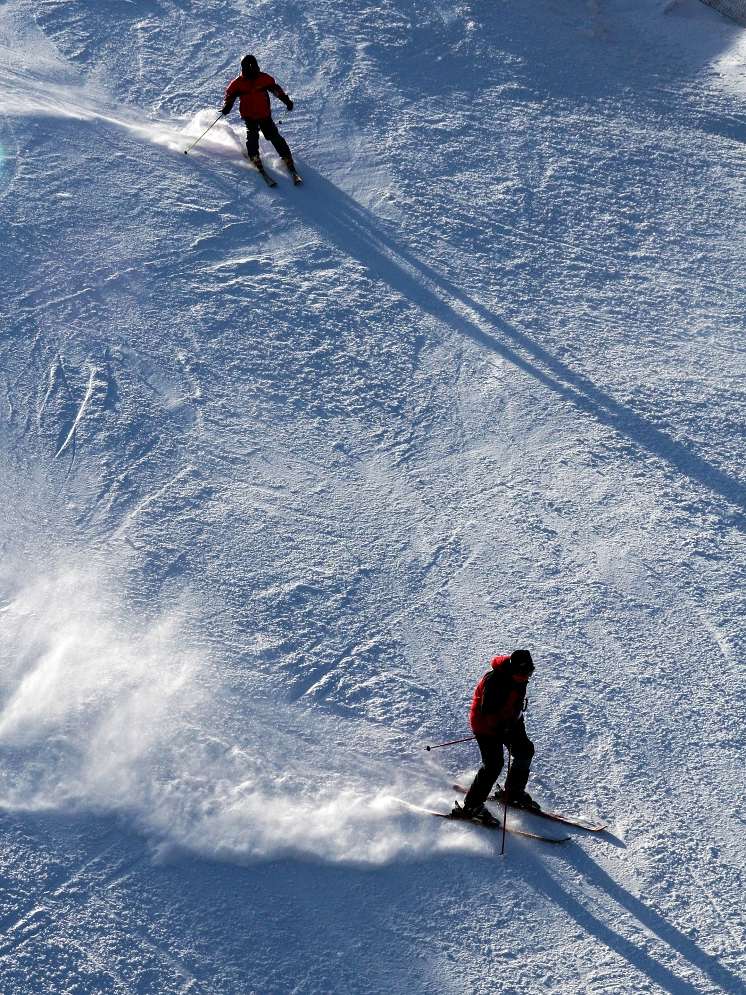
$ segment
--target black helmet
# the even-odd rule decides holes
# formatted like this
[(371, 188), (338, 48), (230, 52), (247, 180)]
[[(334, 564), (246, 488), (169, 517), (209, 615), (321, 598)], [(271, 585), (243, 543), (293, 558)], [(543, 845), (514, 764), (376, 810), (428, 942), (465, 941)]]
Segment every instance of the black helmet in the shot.
[(535, 667), (530, 652), (524, 649), (517, 649), (512, 652), (510, 658), (511, 669), (514, 673), (529, 676), (534, 672)]
[(250, 53), (242, 58), (241, 63), (242, 75), (249, 78), (255, 78), (259, 73), (259, 68), (257, 60), (255, 56)]

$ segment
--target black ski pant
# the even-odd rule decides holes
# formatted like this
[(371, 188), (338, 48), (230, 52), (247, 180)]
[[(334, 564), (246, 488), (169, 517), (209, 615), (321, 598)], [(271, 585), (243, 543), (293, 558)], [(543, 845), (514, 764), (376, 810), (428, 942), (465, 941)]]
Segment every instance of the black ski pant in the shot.
[(247, 132), (246, 148), (249, 158), (259, 156), (259, 134), (260, 130), (266, 139), (271, 142), (281, 158), (293, 160), (289, 146), (279, 132), (275, 123), (270, 116), (264, 119), (258, 120), (243, 118)]
[(486, 801), (503, 767), (504, 759), (503, 746), (507, 747), (511, 756), (510, 771), (504, 787), (509, 797), (525, 789), (529, 777), (531, 762), (535, 751), (533, 743), (527, 736), (523, 719), (504, 728), (493, 735), (479, 735), (475, 736), (482, 758), (482, 764), (466, 796), (464, 804), (468, 807), (478, 807)]

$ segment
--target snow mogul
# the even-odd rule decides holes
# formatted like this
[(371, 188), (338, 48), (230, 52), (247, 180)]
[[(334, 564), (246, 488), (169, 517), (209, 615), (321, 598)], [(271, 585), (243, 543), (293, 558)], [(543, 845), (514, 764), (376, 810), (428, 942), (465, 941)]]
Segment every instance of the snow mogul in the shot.
[(293, 111), (294, 103), (272, 76), (261, 71), (255, 56), (250, 54), (241, 59), (241, 74), (229, 83), (225, 92), (225, 102), (221, 112), (224, 117), (229, 114), (237, 98), (240, 98), (239, 112), (247, 131), (246, 148), (249, 161), (264, 175), (264, 169), (259, 152), (259, 131), (273, 145), (285, 164), (295, 183), (300, 181), (289, 146), (273, 121), (269, 93), (283, 102), (289, 111)]
[(511, 758), (508, 774), (503, 791), (498, 793), (498, 797), (517, 807), (537, 811), (540, 807), (525, 790), (535, 749), (526, 732), (523, 715), (527, 705), (526, 691), (528, 682), (535, 669), (530, 651), (519, 649), (506, 656), (495, 656), (491, 661), (491, 669), (482, 676), (475, 689), (469, 715), (469, 721), (481, 754), (482, 763), (465, 797), (463, 807), (456, 801), (452, 817), (472, 819), (492, 824), (497, 822), (484, 805), (503, 767), (504, 759), (503, 747), (507, 747)]

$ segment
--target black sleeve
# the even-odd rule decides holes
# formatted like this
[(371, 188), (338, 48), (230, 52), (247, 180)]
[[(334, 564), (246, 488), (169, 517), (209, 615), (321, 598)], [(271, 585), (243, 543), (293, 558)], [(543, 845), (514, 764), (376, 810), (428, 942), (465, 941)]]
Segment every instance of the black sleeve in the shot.
[(292, 102), (280, 85), (275, 82), (273, 84), (269, 85), (267, 89), (287, 106), (289, 106)]

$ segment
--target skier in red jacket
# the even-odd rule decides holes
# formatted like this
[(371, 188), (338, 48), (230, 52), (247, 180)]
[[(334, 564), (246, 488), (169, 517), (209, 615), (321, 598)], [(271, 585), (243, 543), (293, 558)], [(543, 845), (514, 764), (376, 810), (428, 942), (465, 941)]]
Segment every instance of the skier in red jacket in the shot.
[(502, 769), (504, 760), (503, 746), (507, 747), (512, 758), (504, 791), (508, 801), (520, 807), (535, 810), (539, 808), (525, 789), (535, 748), (526, 733), (523, 716), (525, 710), (527, 682), (534, 671), (533, 661), (529, 650), (518, 649), (507, 656), (495, 656), (491, 662), (491, 670), (484, 674), (475, 688), (469, 718), (482, 758), (482, 764), (465, 798), (463, 807), (456, 803), (452, 815), (456, 817), (474, 818), (493, 823), (496, 821), (484, 805)]
[(298, 175), (289, 146), (278, 130), (272, 118), (269, 94), (273, 94), (284, 103), (289, 111), (293, 110), (294, 103), (290, 98), (269, 74), (260, 71), (257, 60), (254, 55), (246, 55), (241, 61), (241, 75), (230, 82), (225, 93), (225, 103), (221, 111), (224, 116), (229, 114), (237, 98), (240, 98), (239, 113), (246, 126), (247, 134), (246, 146), (249, 159), (257, 169), (263, 170), (259, 149), (259, 130), (271, 142), (285, 163), (294, 181)]

